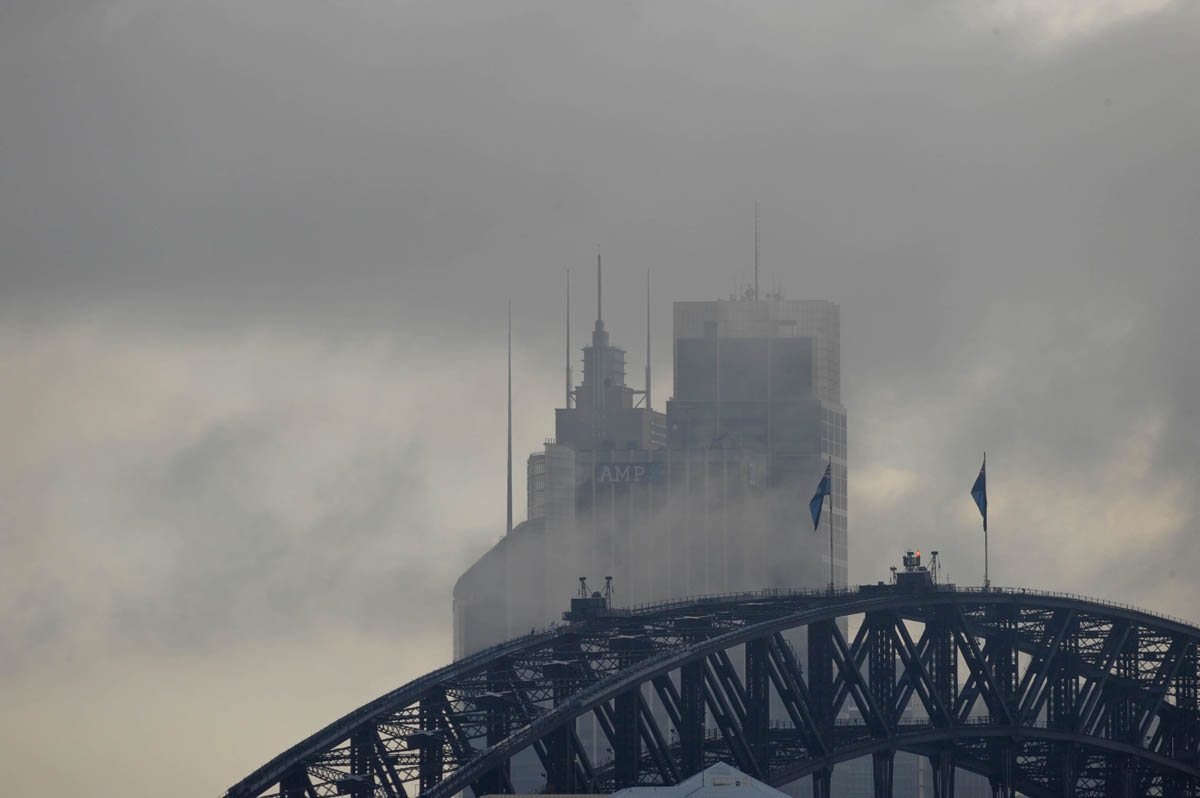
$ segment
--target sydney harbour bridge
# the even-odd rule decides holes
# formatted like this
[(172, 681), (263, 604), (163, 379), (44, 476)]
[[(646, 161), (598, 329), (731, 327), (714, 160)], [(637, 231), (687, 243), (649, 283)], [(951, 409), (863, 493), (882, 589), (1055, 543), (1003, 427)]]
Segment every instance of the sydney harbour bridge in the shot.
[[(1093, 599), (1025, 590), (932, 585), (916, 590), (884, 584), (837, 591), (770, 591), (676, 601), (632, 609), (609, 609), (601, 599), (575, 599), (563, 625), (497, 645), (412, 681), (362, 706), (291, 747), (230, 788), (226, 796), (448, 798), (469, 789), (476, 795), (513, 793), (511, 760), (531, 748), (545, 773), (546, 793), (603, 793), (634, 785), (671, 785), (721, 760), (773, 786), (810, 778), (814, 797), (829, 798), (832, 772), (840, 763), (870, 757), (875, 796), (891, 796), (895, 752), (925, 756), (932, 767), (934, 795), (953, 796), (956, 769), (984, 775), (998, 796), (1197, 796), (1200, 788), (1200, 629), (1180, 620)], [(604, 757), (591, 756), (578, 731), (593, 720), (604, 742)]]

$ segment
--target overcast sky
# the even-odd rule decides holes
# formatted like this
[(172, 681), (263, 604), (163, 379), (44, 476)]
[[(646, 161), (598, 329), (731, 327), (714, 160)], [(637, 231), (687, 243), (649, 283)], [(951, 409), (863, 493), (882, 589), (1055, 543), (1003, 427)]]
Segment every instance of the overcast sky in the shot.
[(561, 395), (564, 271), (573, 274), (573, 343), (582, 344), (594, 315), (593, 254), (606, 253), (606, 322), (641, 383), (645, 269), (653, 270), (655, 404), (670, 395), (670, 301), (725, 297), (752, 274), (754, 201), (760, 202), (762, 280), (793, 297), (838, 301), (849, 436), (851, 583), (883, 579), (905, 546), (939, 548), (954, 582), (982, 581), (982, 533), (967, 491), (988, 449), (993, 582), (1092, 594), (1198, 620), (1200, 391), (1200, 4), (1165, 0), (1022, 0), (1015, 2), (481, 2), (476, 4), (306, 0), (0, 0), (0, 707), (0, 765), (8, 790), (103, 795), (217, 794), (290, 744), (355, 706), (449, 660), (452, 581), (504, 530), (504, 300), (513, 299), (517, 468), (552, 430)]

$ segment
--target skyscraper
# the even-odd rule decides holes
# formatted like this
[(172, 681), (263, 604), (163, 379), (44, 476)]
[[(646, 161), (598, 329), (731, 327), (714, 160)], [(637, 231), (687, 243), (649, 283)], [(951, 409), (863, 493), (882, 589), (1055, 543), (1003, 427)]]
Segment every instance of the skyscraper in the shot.
[(611, 344), (602, 317), (599, 258), (597, 264), (597, 314), (590, 345), (583, 347), (583, 381), (567, 394), (565, 407), (556, 409), (556, 438), (546, 442), (542, 451), (530, 455), (527, 462), (527, 519), (493, 547), (458, 580), (454, 590), (454, 645), (456, 658), (555, 620), (578, 585), (578, 575), (590, 576), (598, 582), (609, 575), (626, 595), (635, 582), (636, 564), (649, 537), (646, 533), (665, 501), (661, 475), (666, 433), (666, 416), (645, 406), (649, 391), (630, 388), (625, 381), (626, 350)]
[(808, 516), (808, 499), (827, 463), (833, 461), (833, 580), (846, 585), (846, 422), (840, 399), (839, 309), (834, 303), (772, 299), (674, 303), (674, 391), (665, 415), (643, 405), (650, 394), (625, 385), (625, 351), (611, 344), (598, 308), (591, 344), (583, 349), (584, 377), (556, 412), (556, 438), (528, 459), (528, 520), (515, 528), (460, 577), (454, 591), (455, 656), (460, 656), (556, 620), (583, 575), (598, 583), (612, 575), (619, 605), (673, 597), (769, 587), (822, 587), (830, 582), (829, 532), (825, 520), (815, 534)]
[[(699, 557), (698, 545), (706, 545), (704, 569), (693, 569), (677, 590), (710, 592), (775, 587), (818, 586), (830, 583), (829, 515), (814, 534), (806, 504), (827, 464), (832, 463), (833, 583), (846, 585), (846, 415), (840, 399), (840, 331), (838, 306), (828, 301), (742, 300), (674, 303), (674, 397), (667, 402), (668, 444), (671, 453), (673, 497), (687, 495), (688, 526), (706, 533), (686, 535), (684, 542)], [(713, 542), (719, 541), (719, 557), (712, 557)]]

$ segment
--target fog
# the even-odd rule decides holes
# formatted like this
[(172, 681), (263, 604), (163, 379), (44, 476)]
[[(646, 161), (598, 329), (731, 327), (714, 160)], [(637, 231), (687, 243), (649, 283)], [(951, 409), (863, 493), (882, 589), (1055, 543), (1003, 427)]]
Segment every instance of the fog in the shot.
[[(793, 298), (832, 299), (841, 306), (842, 394), (849, 426), (849, 582), (875, 582), (909, 545), (938, 549), (953, 582), (982, 581), (982, 539), (969, 488), (988, 450), (992, 582), (1078, 592), (1192, 618), (1197, 605), (1200, 333), (1192, 305), (1200, 294), (1199, 8), (1162, 0), (880, 4), (544, 3), (103, 2), (8, 0), (0, 8), (0, 694), (0, 767), (12, 792), (156, 795), (168, 780), (195, 794), (216, 794), (327, 721), (451, 658), (450, 595), (455, 578), (504, 533), (504, 304), (512, 298), (516, 467), (550, 435), (562, 392), (563, 272), (585, 274), (603, 247), (607, 326), (640, 375), (645, 269), (651, 268), (655, 406), (671, 393), (670, 302), (723, 298), (752, 272), (754, 203), (759, 203), (762, 280)], [(594, 295), (575, 291), (572, 341), (591, 327)]]

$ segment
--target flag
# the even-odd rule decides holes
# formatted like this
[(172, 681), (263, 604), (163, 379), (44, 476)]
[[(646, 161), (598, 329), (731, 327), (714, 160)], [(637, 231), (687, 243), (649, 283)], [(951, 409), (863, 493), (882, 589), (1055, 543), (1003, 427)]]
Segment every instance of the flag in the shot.
[(986, 481), (986, 455), (977, 478), (971, 489), (970, 494), (977, 505), (982, 515), (983, 521), (983, 529), (987, 532), (987, 504)]
[(825, 496), (830, 495), (831, 491), (831, 462), (825, 470), (819, 482), (816, 492), (810, 502), (810, 511), (814, 525), (814, 532), (818, 528)]

